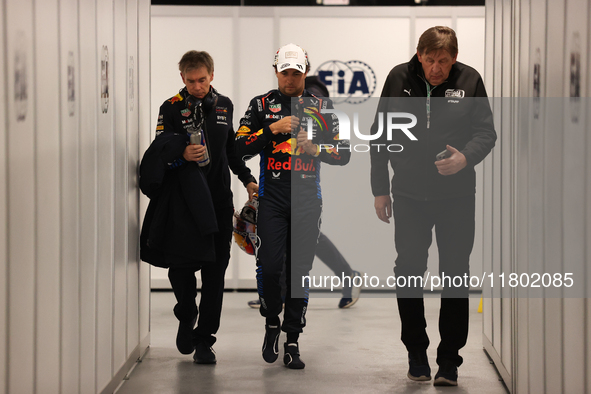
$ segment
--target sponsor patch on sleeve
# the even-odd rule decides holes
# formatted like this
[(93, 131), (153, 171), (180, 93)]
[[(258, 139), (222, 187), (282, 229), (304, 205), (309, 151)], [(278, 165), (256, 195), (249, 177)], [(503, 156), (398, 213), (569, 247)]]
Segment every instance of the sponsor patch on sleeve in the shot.
[(246, 126), (242, 125), (238, 130), (236, 134), (236, 137), (244, 137), (249, 136), (250, 132), (251, 129)]

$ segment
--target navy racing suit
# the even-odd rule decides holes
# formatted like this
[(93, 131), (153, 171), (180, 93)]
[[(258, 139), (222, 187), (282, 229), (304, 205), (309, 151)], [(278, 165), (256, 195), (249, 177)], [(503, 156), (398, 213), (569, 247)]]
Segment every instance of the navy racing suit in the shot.
[(261, 313), (264, 317), (273, 318), (279, 315), (282, 309), (280, 278), (284, 260), (287, 267), (287, 293), (285, 299), (285, 310), (282, 330), (286, 332), (302, 332), (305, 322), (305, 314), (308, 302), (309, 283), (303, 283), (303, 277), (308, 276), (312, 265), (320, 229), (322, 198), (320, 186), (320, 162), (335, 165), (346, 165), (350, 157), (350, 147), (348, 140), (339, 140), (337, 116), (321, 113), (322, 109), (332, 109), (332, 101), (317, 97), (305, 91), (294, 107), (299, 109), (300, 124), (307, 130), (307, 118), (314, 118), (312, 142), (318, 146), (316, 154), (312, 156), (297, 147), (296, 134), (273, 134), (269, 126), (284, 117), (292, 115), (292, 98), (281, 94), (279, 90), (271, 90), (267, 94), (255, 97), (251, 102), (240, 124), (236, 137), (236, 148), (240, 157), (245, 160), (260, 155), (259, 204), (257, 223), (257, 281), (259, 297), (261, 301)]

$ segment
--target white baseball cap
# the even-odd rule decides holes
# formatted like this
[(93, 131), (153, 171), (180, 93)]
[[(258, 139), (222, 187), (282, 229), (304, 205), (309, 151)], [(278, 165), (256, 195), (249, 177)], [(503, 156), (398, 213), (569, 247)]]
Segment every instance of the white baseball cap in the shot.
[(281, 47), (275, 54), (274, 64), (279, 72), (288, 69), (295, 69), (305, 74), (308, 64), (308, 57), (306, 52), (303, 48), (291, 43)]

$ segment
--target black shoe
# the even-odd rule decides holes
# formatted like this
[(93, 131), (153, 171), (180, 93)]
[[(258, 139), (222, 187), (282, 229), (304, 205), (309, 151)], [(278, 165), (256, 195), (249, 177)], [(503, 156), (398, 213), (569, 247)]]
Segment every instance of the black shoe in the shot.
[(456, 364), (449, 360), (443, 360), (440, 365), (437, 373), (434, 380), (434, 386), (457, 386), (458, 374)]
[(431, 380), (431, 370), (428, 361), (426, 350), (421, 351), (412, 351), (408, 353), (409, 370), (407, 374), (408, 378), (415, 381), (426, 381)]
[(217, 362), (215, 354), (213, 348), (203, 341), (197, 343), (195, 347), (194, 362), (198, 364), (214, 364)]
[(180, 353), (185, 354), (190, 354), (194, 351), (195, 347), (193, 339), (193, 330), (196, 322), (197, 316), (191, 321), (179, 321), (179, 325), (177, 333), (176, 342), (176, 346)]
[(279, 325), (265, 325), (265, 335), (262, 350), (263, 359), (268, 363), (272, 363), (276, 361), (278, 357), (278, 342), (281, 331)]
[(287, 341), (284, 345), (285, 354), (283, 361), (286, 366), (291, 369), (304, 369), (305, 364), (300, 358), (299, 348), (297, 343), (292, 343), (288, 344)]

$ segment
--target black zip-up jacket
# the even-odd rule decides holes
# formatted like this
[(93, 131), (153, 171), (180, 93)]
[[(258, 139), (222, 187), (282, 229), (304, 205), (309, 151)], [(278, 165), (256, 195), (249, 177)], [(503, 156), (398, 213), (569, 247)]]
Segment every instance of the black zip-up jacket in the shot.
[[(229, 168), (240, 179), (245, 186), (251, 182), (256, 182), (255, 178), (251, 175), (251, 171), (237, 155), (235, 149), (235, 135), (232, 122), (233, 116), (233, 103), (229, 98), (218, 93), (217, 105), (206, 116), (205, 138), (210, 159), (210, 164), (204, 168), (215, 207), (226, 207), (233, 206), (230, 175)], [(185, 135), (188, 143), (190, 134), (186, 131), (194, 124), (194, 118), (191, 110), (187, 109), (186, 99), (188, 92), (185, 86), (178, 94), (167, 100), (161, 105), (158, 120), (156, 134), (171, 132)], [(171, 163), (170, 167), (176, 167), (187, 164), (181, 156)]]
[[(394, 170), (391, 185), (391, 194), (408, 197), (417, 200), (437, 200), (471, 195), (475, 193), (475, 175), (474, 166), (484, 159), (494, 146), (497, 137), (494, 128), (492, 114), (483, 82), (479, 73), (467, 65), (457, 62), (453, 65), (446, 81), (435, 87), (428, 85), (421, 65), (416, 54), (409, 62), (394, 67), (388, 75), (381, 96), (378, 112), (409, 112), (417, 117), (417, 125), (409, 130), (418, 140), (413, 141), (399, 130), (392, 131), (392, 140), (388, 141), (386, 129), (377, 141), (382, 144), (399, 144), (403, 146), (402, 152), (390, 152), (386, 149), (371, 149), (371, 183), (374, 196), (389, 195), (389, 182), (388, 161)], [(467, 166), (454, 175), (445, 176), (438, 173), (434, 163), (436, 154), (446, 149), (446, 145), (450, 145), (463, 153), (467, 161)], [(372, 127), (372, 135), (379, 129), (377, 120)], [(399, 123), (409, 123), (408, 119), (402, 119)]]
[(274, 135), (270, 129), (270, 125), (284, 117), (291, 115), (291, 97), (285, 96), (275, 89), (252, 99), (246, 112), (240, 123), (240, 127), (236, 134), (236, 143), (239, 156), (246, 160), (260, 154), (259, 196), (282, 196), (287, 200), (290, 196), (292, 183), (298, 187), (300, 192), (321, 198), (320, 179), (320, 163), (325, 162), (332, 165), (344, 165), (348, 163), (350, 156), (349, 140), (339, 140), (338, 118), (332, 114), (321, 114), (321, 109), (332, 108), (332, 102), (325, 98), (319, 98), (304, 90), (303, 99), (302, 127), (307, 131), (307, 119), (313, 117), (313, 137), (312, 142), (323, 147), (316, 156), (308, 154), (298, 147), (294, 135), (280, 133)]

